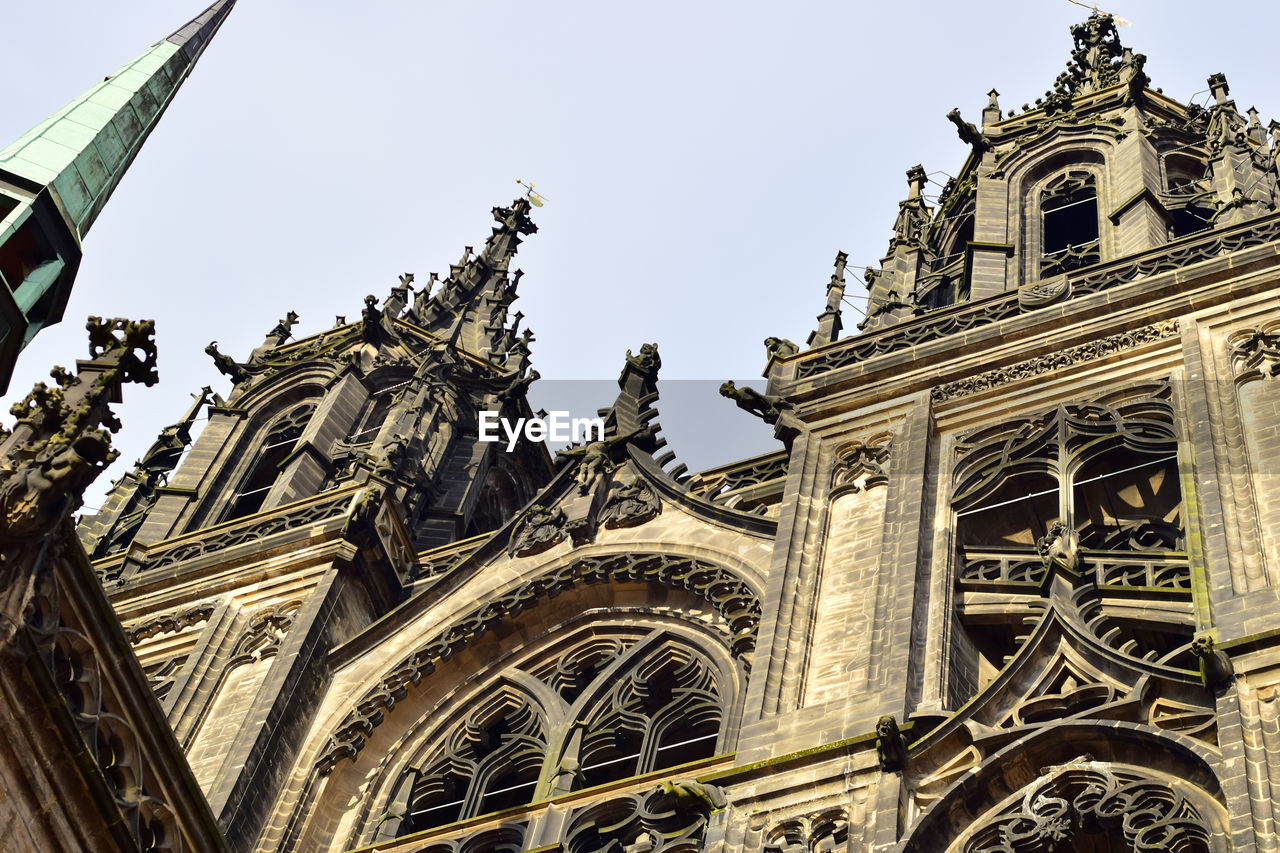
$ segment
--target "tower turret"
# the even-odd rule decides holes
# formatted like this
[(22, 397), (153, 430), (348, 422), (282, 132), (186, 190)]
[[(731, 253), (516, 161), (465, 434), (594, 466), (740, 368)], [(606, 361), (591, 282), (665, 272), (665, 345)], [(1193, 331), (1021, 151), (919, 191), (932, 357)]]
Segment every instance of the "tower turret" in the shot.
[[(1097, 12), (1071, 30), (1073, 46), (1067, 66), (1044, 96), (1001, 118), (997, 91), (989, 90), (979, 129), (953, 109), (947, 116), (971, 152), (932, 208), (923, 201), (924, 170), (917, 166), (909, 172), (909, 197), (900, 203), (893, 238), (879, 270), (868, 270), (869, 305), (861, 329), (870, 332), (911, 322), (931, 324), (933, 313), (1017, 290), (1022, 309), (1035, 308), (1082, 291), (1070, 279), (1088, 276), (1080, 271), (1211, 228), (1231, 227), (1274, 211), (1278, 199), (1274, 144), (1256, 109), (1240, 114), (1221, 73), (1208, 80), (1214, 103), (1209, 109), (1177, 102), (1148, 87), (1144, 56), (1121, 44), (1114, 18)], [(814, 346), (830, 342), (818, 334)]]
[[(109, 497), (103, 514), (86, 522), (86, 540), (96, 543), (98, 558), (125, 550), (134, 539), (147, 544), (260, 513), (343, 486), (377, 482), (399, 506), (414, 545), (425, 549), (501, 525), (552, 475), (551, 459), (543, 445), (520, 440), (508, 453), (505, 442), (485, 441), (479, 432), (479, 413), (492, 411), (511, 422), (532, 415), (524, 392), (538, 374), (529, 368), (530, 331), (517, 335), (520, 313), (508, 327), (507, 314), (521, 273), (507, 273), (522, 235), (535, 233), (526, 198), (493, 210), (497, 226), (478, 255), (469, 246), (438, 290), (412, 294), (413, 274), (402, 274), (385, 302), (369, 294), (359, 319), (298, 340), (291, 336), (299, 315), (290, 311), (243, 362), (220, 350), (215, 340), (206, 348), (217, 368), (234, 382), (226, 402), (215, 398), (208, 424), (187, 459), (166, 484), (144, 471), (126, 475)], [(124, 497), (138, 488), (138, 478), (150, 482), (147, 502)]]
[(81, 243), (138, 152), (234, 5), (234, 0), (216, 0), (203, 13), (94, 86), (0, 152), (0, 294), (0, 394), (6, 390), (18, 352), (44, 327), (60, 321), (82, 256)]

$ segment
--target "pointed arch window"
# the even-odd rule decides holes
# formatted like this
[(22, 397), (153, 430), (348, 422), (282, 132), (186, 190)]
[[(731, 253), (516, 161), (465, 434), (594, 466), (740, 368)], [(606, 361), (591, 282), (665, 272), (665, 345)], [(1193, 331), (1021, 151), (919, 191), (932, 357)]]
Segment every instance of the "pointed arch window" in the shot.
[(1090, 171), (1070, 170), (1051, 181), (1045, 186), (1040, 199), (1041, 237), (1041, 277), (1046, 277), (1100, 262), (1100, 236), (1096, 179)]
[(314, 410), (314, 405), (309, 403), (297, 407), (275, 421), (268, 430), (251, 467), (242, 480), (222, 521), (228, 521), (254, 514), (261, 509), (271, 489), (281, 474), (281, 467), (292, 454)]
[(952, 702), (962, 702), (1001, 668), (1043, 606), (1044, 583), (1052, 566), (1069, 570), (1104, 596), (1127, 599), (1150, 594), (1165, 602), (1167, 620), (1120, 606), (1100, 609), (1098, 625), (1108, 622), (1115, 647), (1142, 656), (1161, 657), (1178, 651), (1191, 637), (1177, 601), (1190, 602), (1191, 575), (1185, 548), (1185, 526), (1170, 383), (1161, 381), (1118, 391), (1086, 403), (1062, 404), (1047, 412), (983, 429), (957, 442), (952, 499), (958, 614), (963, 628), (949, 678)]
[[(953, 504), (963, 579), (995, 579), (979, 552), (1004, 550), (1043, 563), (1040, 552), (1056, 523), (1074, 534), (1084, 566), (1101, 570), (1100, 582), (1109, 582), (1107, 554), (1149, 552), (1159, 559), (1174, 558), (1184, 550), (1183, 513), (1169, 382), (1163, 382), (1113, 394), (1088, 403), (1061, 405), (1041, 415), (985, 429), (960, 443)], [(1186, 587), (1186, 574), (1165, 577), (1162, 585)]]
[(534, 702), (517, 689), (506, 685), (453, 728), (443, 745), (425, 763), (407, 768), (397, 783), (390, 806), (379, 827), (378, 839), (387, 840), (471, 817), (531, 802), (547, 750), (546, 724)]
[(504, 672), (493, 686), (480, 690), (488, 698), (449, 725), (436, 747), (399, 775), (373, 838), (376, 843), (556, 795), (714, 756), (722, 751), (725, 673), (701, 652), (666, 632), (642, 630), (587, 632), (581, 638)]
[(1171, 153), (1162, 158), (1165, 175), (1165, 204), (1172, 217), (1171, 238), (1176, 239), (1209, 229), (1213, 212), (1212, 205), (1213, 194), (1206, 178), (1207, 164), (1189, 153)]
[(704, 661), (687, 649), (666, 649), (629, 670), (587, 716), (579, 757), (584, 786), (597, 785), (714, 755), (722, 714), (711, 672)]

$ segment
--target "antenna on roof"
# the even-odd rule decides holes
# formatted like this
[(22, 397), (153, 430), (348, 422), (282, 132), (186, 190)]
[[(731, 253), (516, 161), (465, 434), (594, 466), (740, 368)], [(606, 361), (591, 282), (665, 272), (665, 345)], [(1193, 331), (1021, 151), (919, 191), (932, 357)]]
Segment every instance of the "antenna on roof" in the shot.
[(534, 190), (534, 183), (527, 184), (518, 178), (516, 182), (527, 189), (526, 196), (532, 205), (536, 207), (543, 207), (547, 198)]
[(1110, 17), (1117, 26), (1131, 25), (1132, 22), (1113, 14), (1099, 9), (1096, 3), (1086, 3), (1079, 0), (1067, 0), (1076, 5), (1089, 9), (1095, 13)]

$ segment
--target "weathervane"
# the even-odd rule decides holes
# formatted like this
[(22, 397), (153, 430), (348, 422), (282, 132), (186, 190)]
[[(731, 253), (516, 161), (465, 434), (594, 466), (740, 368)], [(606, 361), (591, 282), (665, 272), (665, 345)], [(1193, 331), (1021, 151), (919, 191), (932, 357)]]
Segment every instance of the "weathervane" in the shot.
[(533, 182), (527, 184), (518, 178), (516, 182), (527, 189), (526, 196), (532, 205), (536, 207), (542, 207), (547, 199), (541, 194), (535, 191)]
[(1076, 5), (1086, 8), (1091, 9), (1094, 13), (1104, 15), (1111, 18), (1117, 26), (1131, 25), (1132, 22), (1113, 14), (1099, 9), (1096, 3), (1086, 3), (1079, 0), (1067, 0)]

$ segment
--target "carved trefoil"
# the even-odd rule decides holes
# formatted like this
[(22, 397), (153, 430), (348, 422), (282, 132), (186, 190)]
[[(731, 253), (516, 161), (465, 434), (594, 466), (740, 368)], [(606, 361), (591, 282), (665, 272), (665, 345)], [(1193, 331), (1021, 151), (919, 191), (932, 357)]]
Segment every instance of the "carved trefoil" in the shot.
[(1239, 383), (1254, 378), (1265, 378), (1270, 379), (1280, 376), (1280, 319), (1262, 327), (1243, 330), (1232, 335), (1228, 341), (1233, 369)]
[(837, 450), (832, 479), (832, 490), (833, 496), (847, 492), (858, 492), (888, 483), (887, 467), (892, 443), (892, 434), (882, 433), (869, 438), (855, 440), (843, 445)]
[(765, 853), (823, 853), (847, 848), (849, 837), (849, 816), (846, 808), (838, 806), (814, 813), (782, 820), (767, 827), (763, 832)]

